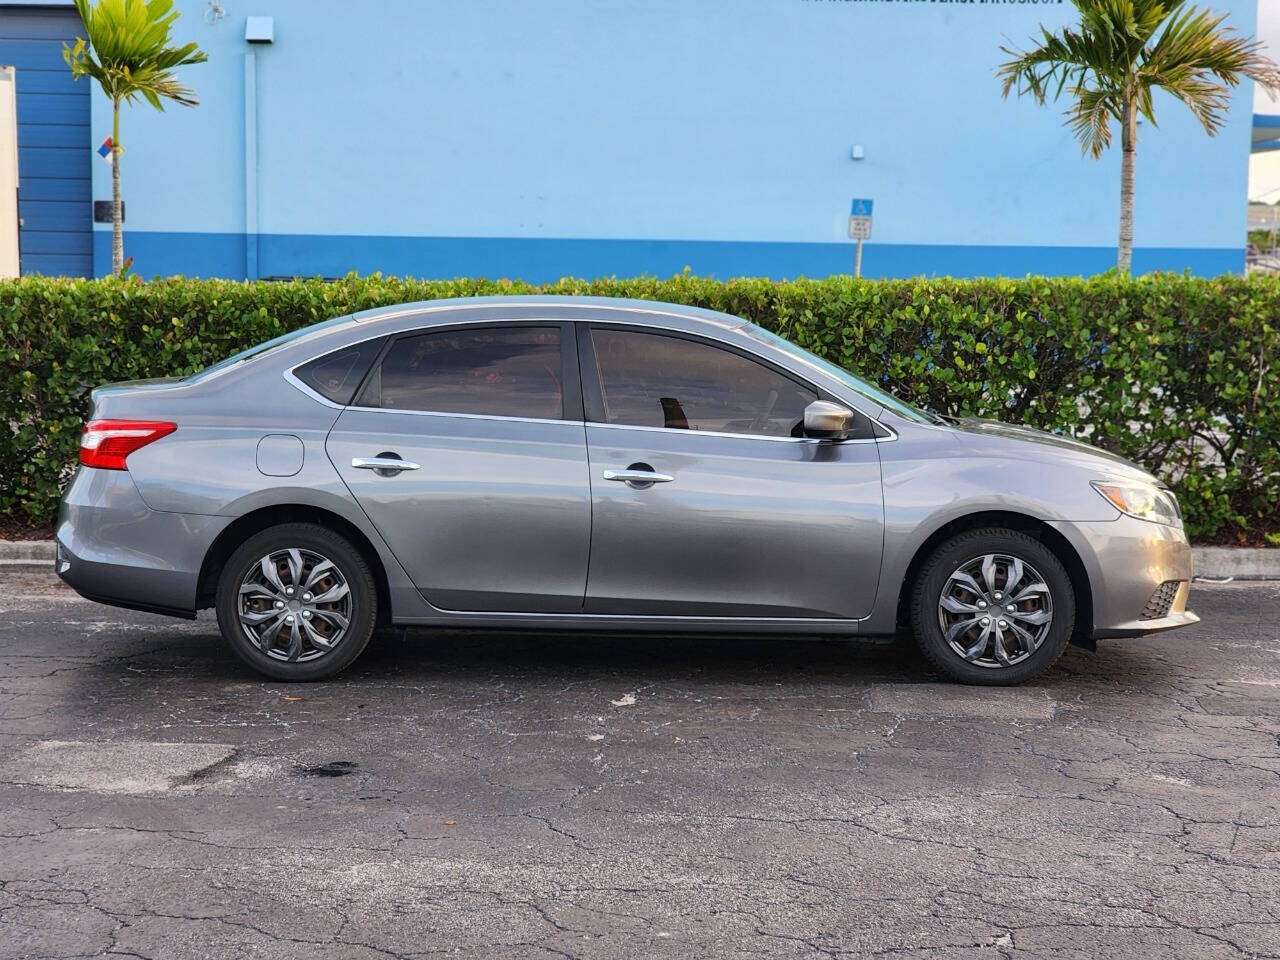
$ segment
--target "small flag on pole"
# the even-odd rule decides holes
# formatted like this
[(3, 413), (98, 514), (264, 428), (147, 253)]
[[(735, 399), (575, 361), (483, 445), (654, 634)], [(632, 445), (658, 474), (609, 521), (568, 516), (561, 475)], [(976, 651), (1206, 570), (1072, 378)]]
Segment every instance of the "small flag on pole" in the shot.
[[(114, 155), (112, 137), (108, 136), (97, 149), (97, 153), (109, 164), (112, 164)], [(125, 149), (121, 148), (119, 152), (123, 153)]]

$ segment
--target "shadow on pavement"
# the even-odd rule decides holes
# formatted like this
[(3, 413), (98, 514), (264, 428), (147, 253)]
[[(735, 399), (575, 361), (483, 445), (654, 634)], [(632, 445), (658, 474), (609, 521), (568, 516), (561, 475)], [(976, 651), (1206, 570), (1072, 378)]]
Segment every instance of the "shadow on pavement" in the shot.
[[(554, 682), (626, 681), (634, 685), (677, 682), (686, 685), (785, 685), (821, 683), (932, 683), (941, 681), (908, 639), (845, 639), (802, 636), (619, 634), (533, 632), (437, 631), (415, 629), (379, 631), (363, 655), (335, 682), (372, 687), (383, 681), (444, 683), (526, 679), (536, 686)], [(184, 679), (226, 682), (263, 680), (238, 661), (216, 633), (214, 623), (198, 635), (167, 635), (163, 630), (149, 631), (144, 640), (127, 627), (120, 628), (120, 652), (97, 661), (95, 675), (181, 675)], [(1148, 641), (1126, 640), (1103, 643), (1095, 654), (1071, 646), (1053, 669), (1029, 685), (1061, 687), (1083, 680), (1123, 679), (1125, 683), (1162, 683), (1179, 673), (1179, 667)]]

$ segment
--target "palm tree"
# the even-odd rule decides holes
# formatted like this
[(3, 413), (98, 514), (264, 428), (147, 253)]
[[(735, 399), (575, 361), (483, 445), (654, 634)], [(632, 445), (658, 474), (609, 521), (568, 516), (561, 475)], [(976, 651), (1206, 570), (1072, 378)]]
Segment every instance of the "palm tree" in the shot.
[(173, 71), (174, 67), (203, 62), (208, 59), (195, 42), (180, 47), (171, 45), (170, 29), (180, 14), (172, 10), (173, 0), (98, 0), (91, 8), (89, 0), (74, 0), (88, 37), (78, 38), (74, 46), (63, 44), (63, 56), (75, 78), (86, 77), (96, 80), (113, 105), (112, 150), (112, 272), (119, 275), (124, 269), (120, 172), (122, 148), (119, 127), (121, 102), (132, 104), (141, 98), (160, 111), (166, 99), (191, 107), (199, 104), (195, 92), (177, 81)]
[(1134, 159), (1139, 115), (1155, 127), (1152, 94), (1157, 87), (1183, 102), (1211, 136), (1223, 126), (1230, 90), (1246, 76), (1273, 90), (1280, 89), (1280, 67), (1260, 52), (1261, 43), (1222, 26), (1225, 17), (1186, 4), (1186, 0), (1072, 0), (1080, 15), (1080, 26), (1053, 33), (1042, 26), (1039, 45), (1027, 52), (1001, 47), (1010, 58), (997, 69), (1003, 95), (1030, 93), (1039, 104), (1058, 99), (1064, 90), (1075, 100), (1064, 113), (1083, 150), (1098, 159), (1111, 142), (1111, 120), (1120, 124), (1122, 153), (1120, 222), (1117, 266), (1122, 274), (1131, 271), (1134, 209)]

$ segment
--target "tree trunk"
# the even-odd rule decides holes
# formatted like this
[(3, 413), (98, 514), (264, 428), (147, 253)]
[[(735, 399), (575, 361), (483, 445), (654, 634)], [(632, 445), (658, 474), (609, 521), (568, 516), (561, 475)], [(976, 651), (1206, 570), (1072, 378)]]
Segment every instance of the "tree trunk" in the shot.
[(1125, 103), (1122, 112), (1122, 156), (1119, 235), (1118, 245), (1117, 268), (1120, 274), (1127, 275), (1131, 272), (1132, 253), (1134, 232), (1134, 167), (1136, 140), (1137, 112), (1134, 104), (1130, 101)]
[(112, 273), (118, 277), (123, 271), (123, 211), (121, 194), (120, 165), (122, 152), (119, 140), (119, 102), (113, 103), (112, 163)]

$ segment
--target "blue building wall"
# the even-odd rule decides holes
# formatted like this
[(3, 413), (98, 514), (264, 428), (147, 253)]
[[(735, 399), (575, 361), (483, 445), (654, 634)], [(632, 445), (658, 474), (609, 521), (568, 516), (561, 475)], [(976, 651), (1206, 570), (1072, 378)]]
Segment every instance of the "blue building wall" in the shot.
[(19, 181), (18, 197), (20, 273), (91, 276), (93, 272), (91, 221), (91, 162), (88, 150), (90, 123), (90, 92), (86, 84), (74, 82), (61, 55), (62, 43), (75, 37), (80, 21), (74, 10), (48, 6), (35, 6), (0, 11), (0, 62), (17, 70), (16, 96)]
[[(229, 16), (207, 25), (205, 0), (180, 0), (179, 38), (198, 40), (211, 60), (183, 72), (203, 100), (197, 109), (134, 107), (123, 118), (127, 251), (141, 275), (338, 275), (353, 269), (425, 276), (482, 275), (532, 279), (636, 273), (793, 276), (849, 272), (853, 258), (846, 230), (850, 197), (875, 198), (875, 228), (863, 260), (866, 275), (1094, 273), (1113, 264), (1118, 212), (1119, 149), (1099, 161), (1082, 156), (1056, 109), (1001, 99), (994, 75), (1002, 43), (1025, 44), (1041, 23), (1058, 27), (1075, 12), (1067, 2), (948, 3), (919, 0), (398, 0), (258, 0), (223, 4)], [(1236, 90), (1228, 125), (1210, 139), (1180, 103), (1158, 102), (1159, 129), (1143, 125), (1138, 156), (1137, 267), (1214, 273), (1242, 269), (1252, 90)], [(244, 40), (244, 14), (274, 16), (275, 44), (251, 47)], [(1214, 0), (1240, 29), (1254, 31), (1257, 0)], [(100, 274), (109, 267), (109, 230), (94, 230), (94, 265)], [(92, 146), (109, 132), (109, 108), (94, 95)], [(109, 197), (109, 167), (94, 162), (94, 196)]]

